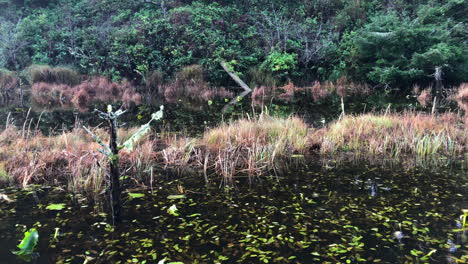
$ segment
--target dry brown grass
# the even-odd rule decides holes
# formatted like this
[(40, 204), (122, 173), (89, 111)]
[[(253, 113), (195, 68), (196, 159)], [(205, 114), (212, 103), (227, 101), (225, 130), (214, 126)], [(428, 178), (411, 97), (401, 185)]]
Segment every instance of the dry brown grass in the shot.
[[(0, 133), (0, 164), (10, 180), (21, 186), (26, 186), (33, 183), (40, 183), (66, 186), (70, 191), (86, 193), (93, 196), (103, 192), (105, 187), (105, 175), (98, 165), (107, 166), (106, 159), (97, 150), (101, 147), (96, 143), (81, 129), (52, 136), (44, 136), (39, 133), (34, 137), (22, 138), (23, 133), (12, 126)], [(154, 165), (156, 153), (153, 148), (153, 140), (145, 139), (136, 146), (135, 150), (129, 152), (123, 150), (120, 160), (122, 171), (136, 182), (144, 182), (145, 173)], [(135, 129), (120, 129), (119, 134), (123, 141), (134, 133)], [(96, 134), (107, 140), (107, 132), (103, 129), (95, 129)]]
[(17, 77), (15, 73), (8, 71), (0, 70), (0, 106), (7, 106), (18, 102), (19, 100), (18, 93), (18, 89), (20, 85), (20, 79)]
[(464, 112), (466, 122), (468, 123), (468, 83), (463, 83), (459, 86), (457, 94), (455, 95), (455, 99), (457, 102), (459, 106)]
[(302, 97), (311, 98), (315, 103), (326, 98), (331, 95), (335, 94), (341, 97), (361, 95), (367, 95), (371, 93), (371, 89), (367, 84), (363, 84), (350, 81), (345, 77), (342, 77), (335, 82), (326, 81), (322, 83), (318, 81), (313, 82), (312, 86), (301, 87), (297, 86), (292, 82), (290, 81), (282, 87), (272, 86), (267, 86), (263, 85), (255, 88), (252, 93), (252, 99), (253, 105), (263, 105), (274, 98), (288, 102), (289, 102)]
[(188, 101), (192, 103), (200, 103), (215, 99), (216, 98), (232, 98), (234, 94), (222, 87), (215, 88), (210, 86), (208, 82), (205, 81), (205, 74), (203, 68), (199, 65), (191, 65), (181, 69), (175, 76), (174, 80), (171, 82), (161, 86), (159, 91), (169, 103), (175, 103), (179, 101)]
[(341, 120), (335, 122), (315, 135), (321, 136), (321, 153), (328, 154), (343, 151), (350, 151), (363, 154), (370, 157), (381, 155), (396, 158), (407, 155), (422, 158), (437, 154), (449, 156), (463, 155), (467, 151), (468, 135), (468, 131), (462, 120), (458, 115), (451, 113), (447, 113), (440, 116), (436, 116), (414, 113), (405, 113), (403, 114), (396, 114), (382, 115), (368, 114), (356, 116), (347, 116)]
[(236, 175), (248, 175), (250, 180), (269, 171), (280, 171), (287, 162), (280, 162), (288, 158), (295, 153), (304, 153), (307, 149), (307, 135), (309, 127), (298, 117), (280, 118), (263, 115), (257, 119), (242, 119), (234, 122), (223, 124), (216, 128), (206, 131), (201, 139), (193, 139), (181, 138), (168, 142), (169, 147), (164, 150), (164, 160), (167, 166), (191, 166), (201, 168), (206, 172), (210, 170), (221, 176), (222, 182), (226, 184), (233, 184)]
[[(461, 117), (453, 113), (438, 115), (429, 115), (411, 112), (399, 114), (346, 116), (323, 129), (315, 130), (307, 126), (302, 119), (296, 117), (282, 118), (262, 115), (257, 118), (233, 121), (208, 130), (199, 138), (165, 136), (160, 139), (148, 137), (142, 139), (137, 145), (135, 150), (130, 152), (122, 150), (120, 160), (123, 175), (128, 176), (133, 184), (147, 184), (153, 180), (153, 168), (160, 166), (175, 170), (180, 173), (195, 172), (203, 172), (206, 181), (218, 176), (222, 184), (234, 185), (238, 176), (247, 176), (251, 182), (257, 177), (269, 172), (281, 172), (296, 160), (295, 153), (300, 156), (318, 148), (324, 158), (340, 153), (350, 153), (370, 158), (385, 157), (397, 160), (408, 157), (424, 159), (437, 156), (458, 157), (467, 153), (468, 137), (468, 130)], [(103, 192), (106, 185), (106, 177), (97, 165), (106, 166), (106, 159), (98, 152), (99, 146), (81, 129), (47, 137), (37, 133), (32, 136), (11, 126), (0, 133), (0, 183), (11, 181), (23, 186), (33, 183), (55, 184), (65, 186), (71, 191), (86, 193), (91, 196), (96, 196)], [(123, 141), (131, 136), (139, 128), (119, 129), (119, 138)], [(93, 129), (95, 134), (107, 141), (107, 131), (103, 129)], [(157, 149), (157, 143), (166, 147)]]
[(431, 103), (432, 101), (431, 88), (427, 88), (423, 90), (417, 98), (417, 101), (424, 107), (428, 107)]
[(100, 102), (107, 103), (114, 102), (123, 102), (125, 107), (130, 107), (141, 104), (141, 96), (135, 91), (135, 87), (125, 80), (120, 83), (111, 82), (106, 77), (95, 77), (84, 81), (78, 85), (72, 86), (63, 84), (39, 82), (32, 85), (31, 91), (32, 99), (37, 106), (48, 109), (59, 108), (69, 108), (73, 107), (81, 111), (87, 111), (94, 104)]

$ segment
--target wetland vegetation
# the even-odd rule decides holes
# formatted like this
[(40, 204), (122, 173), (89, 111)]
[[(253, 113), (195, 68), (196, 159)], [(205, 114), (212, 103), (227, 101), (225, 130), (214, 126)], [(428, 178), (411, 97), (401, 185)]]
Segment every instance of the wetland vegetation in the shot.
[(0, 0), (0, 264), (23, 263), (103, 264), (108, 263), (175, 264), (192, 263), (468, 263), (468, 95), (465, 1), (327, 0), (280, 1), (102, 0), (45, 1)]

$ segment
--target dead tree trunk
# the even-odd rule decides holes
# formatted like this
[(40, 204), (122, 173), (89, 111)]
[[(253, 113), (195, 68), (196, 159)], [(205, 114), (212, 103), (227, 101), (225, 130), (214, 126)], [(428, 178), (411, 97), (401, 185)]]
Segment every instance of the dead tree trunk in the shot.
[(226, 62), (222, 61), (220, 63), (223, 68), (234, 81), (245, 90), (243, 92), (234, 98), (227, 104), (223, 107), (222, 112), (226, 112), (229, 108), (231, 106), (236, 103), (247, 95), (252, 92), (252, 89), (235, 74), (236, 73), (231, 72), (227, 66)]
[(119, 155), (119, 151), (117, 143), (117, 129), (118, 131), (117, 120), (114, 118), (110, 118), (108, 119), (110, 130), (110, 135), (109, 148), (111, 149), (112, 155), (110, 158), (110, 196), (112, 211), (112, 215), (115, 222), (120, 222), (121, 217), (120, 184)]

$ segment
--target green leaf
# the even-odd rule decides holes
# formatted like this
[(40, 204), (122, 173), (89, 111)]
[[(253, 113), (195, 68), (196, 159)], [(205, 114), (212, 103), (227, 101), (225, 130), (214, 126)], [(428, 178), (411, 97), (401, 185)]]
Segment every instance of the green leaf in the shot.
[(172, 206), (168, 208), (167, 212), (171, 215), (175, 216), (179, 216), (180, 214), (178, 212), (178, 207), (177, 209), (176, 205), (172, 205)]
[(65, 208), (66, 204), (62, 203), (58, 204), (50, 204), (45, 208), (48, 210), (63, 210)]
[(24, 257), (27, 259), (29, 259), (34, 250), (34, 249), (38, 242), (39, 236), (38, 231), (34, 228), (33, 228), (28, 231), (24, 233), (24, 237), (20, 244), (17, 247), (20, 249), (17, 251), (12, 251), (13, 254)]
[(178, 199), (183, 199), (187, 197), (184, 195), (170, 195), (166, 198), (171, 200)]
[(145, 194), (141, 193), (128, 193), (128, 195), (132, 198), (141, 198), (145, 197)]

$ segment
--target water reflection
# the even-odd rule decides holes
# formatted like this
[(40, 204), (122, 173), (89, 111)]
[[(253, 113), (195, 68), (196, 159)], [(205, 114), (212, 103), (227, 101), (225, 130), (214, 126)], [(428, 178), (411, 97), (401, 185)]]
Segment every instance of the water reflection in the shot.
[[(280, 263), (364, 262), (399, 263), (431, 262), (441, 263), (460, 260), (467, 254), (466, 233), (453, 230), (460, 227), (460, 209), (467, 205), (464, 194), (468, 191), (465, 170), (455, 167), (451, 170), (431, 171), (416, 169), (389, 169), (352, 165), (331, 169), (312, 164), (286, 175), (265, 179), (258, 185), (249, 187), (247, 182), (237, 181), (237, 188), (207, 188), (199, 178), (160, 178), (153, 192), (142, 190), (143, 198), (125, 198), (125, 218), (122, 226), (112, 227), (100, 204), (85, 203), (83, 196), (72, 196), (59, 189), (48, 189), (17, 191), (13, 189), (0, 190), (13, 202), (0, 201), (0, 251), (0, 263), (18, 263), (16, 257), (8, 253), (16, 247), (23, 229), (35, 226), (40, 234), (38, 263), (112, 263), (133, 261), (155, 263), (165, 258), (169, 261), (212, 263)], [(67, 203), (66, 210), (50, 211), (44, 208), (51, 203)], [(167, 196), (179, 194), (180, 186), (184, 186), (186, 199), (170, 200)], [(173, 205), (177, 207), (179, 216), (168, 214), (168, 209)]]

